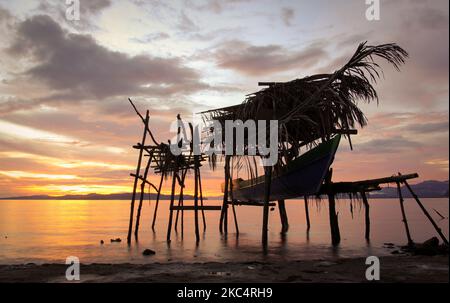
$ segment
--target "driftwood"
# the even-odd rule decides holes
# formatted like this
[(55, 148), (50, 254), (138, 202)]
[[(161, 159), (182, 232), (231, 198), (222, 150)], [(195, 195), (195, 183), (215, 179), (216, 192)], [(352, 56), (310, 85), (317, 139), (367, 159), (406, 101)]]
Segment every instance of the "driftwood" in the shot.
[(406, 180), (404, 180), (403, 183), (407, 188), (410, 192), (413, 197), (421, 209), (422, 211), (431, 223), (445, 244), (446, 245), (448, 246), (449, 244), (448, 240), (442, 232), (442, 231), (430, 215), (419, 199), (417, 195), (415, 194)]

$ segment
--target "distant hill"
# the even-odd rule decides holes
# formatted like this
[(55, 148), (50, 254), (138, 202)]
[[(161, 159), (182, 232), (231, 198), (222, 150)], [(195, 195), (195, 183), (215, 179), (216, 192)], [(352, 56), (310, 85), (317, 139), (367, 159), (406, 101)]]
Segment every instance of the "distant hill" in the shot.
[[(422, 198), (442, 198), (449, 197), (449, 181), (438, 181), (430, 180), (428, 181), (424, 181), (418, 184), (410, 185), (412, 189), (416, 195)], [(369, 195), (373, 198), (397, 198), (398, 196), (397, 190), (396, 186), (392, 186), (388, 187), (384, 187), (381, 191), (373, 192)], [(405, 198), (411, 198), (412, 196), (409, 191), (405, 186), (401, 186), (402, 193)]]
[[(6, 197), (0, 198), (0, 200), (131, 200), (132, 193), (127, 193), (109, 194), (105, 195), (92, 193), (93, 194), (81, 195), (69, 195), (59, 196), (37, 195), (28, 196)], [(162, 200), (170, 200), (170, 195), (166, 195), (162, 194), (160, 198)], [(194, 196), (188, 195), (184, 195), (184, 200), (192, 200)], [(156, 199), (156, 193), (151, 193), (150, 197), (151, 201)], [(148, 194), (145, 194), (144, 199), (148, 201)], [(139, 192), (137, 195), (137, 199), (139, 199)]]
[[(8, 197), (0, 198), (0, 200), (131, 200), (132, 193), (122, 193), (105, 195), (92, 193), (93, 194), (81, 195), (69, 195), (59, 196), (37, 195), (28, 196)], [(414, 192), (421, 198), (442, 198), (449, 197), (449, 181), (440, 181), (428, 180), (411, 186)], [(397, 198), (397, 190), (395, 186), (386, 187), (379, 191), (370, 193), (371, 198)], [(410, 198), (412, 197), (408, 190), (402, 185), (402, 193), (405, 198)], [(161, 195), (160, 200), (170, 200), (170, 195)], [(185, 195), (184, 200), (192, 200), (193, 196), (189, 195)], [(156, 199), (156, 193), (152, 193), (150, 197), (151, 201)], [(216, 197), (209, 197), (209, 199), (222, 199), (221, 195)], [(144, 199), (148, 200), (148, 194), (146, 194)]]

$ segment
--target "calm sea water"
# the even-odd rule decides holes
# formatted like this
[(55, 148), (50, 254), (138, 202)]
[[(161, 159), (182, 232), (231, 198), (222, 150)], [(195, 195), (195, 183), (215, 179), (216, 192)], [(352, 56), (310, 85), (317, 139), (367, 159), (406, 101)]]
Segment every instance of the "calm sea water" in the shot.
[[(166, 240), (168, 212), (168, 201), (161, 201), (155, 233), (151, 232), (150, 225), (154, 204), (144, 203), (139, 242), (128, 247), (126, 241), (129, 213), (129, 201), (0, 201), (0, 264), (23, 263), (46, 263), (50, 262), (63, 263), (67, 256), (78, 256), (83, 263), (122, 263), (231, 261), (311, 259), (324, 259), (336, 257), (348, 257), (390, 254), (389, 250), (383, 247), (383, 243), (392, 242), (401, 245), (407, 243), (398, 200), (394, 199), (371, 199), (370, 203), (371, 217), (371, 241), (367, 244), (364, 238), (364, 209), (357, 203), (353, 203), (353, 217), (350, 211), (350, 200), (339, 200), (337, 204), (342, 242), (339, 247), (333, 248), (330, 244), (330, 236), (327, 204), (326, 199), (319, 203), (310, 201), (311, 231), (307, 234), (303, 200), (290, 200), (286, 202), (290, 226), (288, 233), (283, 237), (280, 233), (281, 226), (277, 207), (270, 212), (269, 231), (269, 254), (262, 254), (261, 237), (262, 207), (236, 206), (240, 235), (236, 237), (231, 210), (229, 217), (229, 236), (221, 236), (218, 230), (219, 211), (206, 211), (207, 229), (201, 235), (202, 239), (197, 247), (195, 241), (192, 211), (185, 211), (185, 228), (183, 238), (180, 231), (172, 233), (172, 242), (169, 247)], [(435, 235), (434, 230), (413, 199), (406, 199), (405, 204), (412, 236), (416, 242), (423, 241)], [(449, 212), (449, 199), (423, 199), (424, 204), (448, 237), (448, 219), (440, 220), (433, 208), (448, 218)], [(146, 247), (156, 251), (156, 255), (149, 257), (142, 256), (142, 252)], [(220, 201), (208, 200), (205, 205), (220, 205)], [(111, 243), (110, 238), (122, 238), (122, 243)], [(104, 240), (105, 244), (100, 246), (100, 240)]]

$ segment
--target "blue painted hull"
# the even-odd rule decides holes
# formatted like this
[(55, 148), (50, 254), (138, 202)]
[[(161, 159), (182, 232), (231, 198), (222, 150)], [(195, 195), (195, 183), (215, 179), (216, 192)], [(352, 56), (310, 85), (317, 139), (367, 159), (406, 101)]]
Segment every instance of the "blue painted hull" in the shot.
[[(272, 178), (270, 199), (271, 201), (297, 198), (306, 195), (314, 195), (319, 191), (325, 177), (334, 159), (335, 154), (340, 138), (336, 138), (334, 143), (324, 148), (319, 152), (312, 149), (306, 157), (300, 156), (296, 161), (300, 163), (292, 169)], [(264, 201), (264, 196), (265, 186), (263, 176), (257, 179), (256, 184), (247, 186), (243, 186), (233, 190), (233, 198), (240, 201), (259, 202)], [(250, 181), (243, 181), (248, 183)]]

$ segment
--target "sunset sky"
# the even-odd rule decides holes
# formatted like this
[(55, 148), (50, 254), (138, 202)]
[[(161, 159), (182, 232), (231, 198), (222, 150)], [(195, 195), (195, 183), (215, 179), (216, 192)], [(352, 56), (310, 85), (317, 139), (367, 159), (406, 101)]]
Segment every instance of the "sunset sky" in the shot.
[[(142, 112), (150, 110), (150, 125), (159, 141), (170, 139), (169, 124), (178, 113), (187, 118), (194, 112), (242, 102), (246, 94), (258, 90), (257, 81), (285, 81), (321, 72), (332, 72), (350, 57), (359, 43), (367, 40), (370, 45), (395, 42), (408, 51), (410, 56), (400, 72), (384, 64), (384, 76), (376, 86), (381, 102), (362, 106), (369, 120), (369, 125), (353, 138), (354, 151), (343, 141), (336, 157), (334, 168), (334, 180), (352, 180), (389, 176), (400, 171), (404, 173), (418, 172), (421, 180), (448, 180), (449, 122), (449, 39), (449, 1), (382, 0), (380, 21), (367, 21), (365, 0), (341, 1), (278, 1), (232, 0), (196, 1), (192, 0), (158, 1), (81, 0), (81, 21), (66, 20), (66, 0), (18, 0), (12, 1), (0, 0), (0, 197), (37, 194), (51, 195), (130, 192), (133, 180), (129, 176), (136, 164), (137, 152), (130, 147), (141, 139), (142, 126), (127, 100), (130, 96)], [(216, 195), (220, 193), (222, 170), (213, 173), (205, 168), (203, 185), (206, 194)]]

